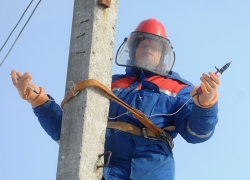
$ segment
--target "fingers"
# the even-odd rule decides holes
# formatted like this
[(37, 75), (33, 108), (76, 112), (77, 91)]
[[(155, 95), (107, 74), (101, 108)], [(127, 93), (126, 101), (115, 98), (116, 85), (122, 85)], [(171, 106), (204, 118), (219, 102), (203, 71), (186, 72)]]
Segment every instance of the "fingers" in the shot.
[(19, 78), (18, 83), (17, 85), (21, 85), (23, 83), (28, 80), (30, 81), (32, 79), (32, 75), (31, 77), (29, 73), (25, 73), (24, 75), (20, 75), (22, 74), (18, 72), (16, 73), (18, 77)]
[(211, 72), (209, 72), (210, 78), (212, 78), (214, 82), (218, 85), (220, 85), (220, 80), (218, 76)]
[(211, 76), (206, 75), (208, 74), (203, 73), (201, 78), (200, 78), (202, 82), (201, 86), (204, 93), (208, 93), (213, 91), (218, 88), (218, 87), (220, 83), (220, 81), (218, 77), (213, 73), (209, 72), (209, 75)]
[(204, 83), (200, 83), (202, 84), (200, 85), (202, 90), (202, 94), (208, 94), (209, 92), (206, 87)]
[(21, 73), (17, 72), (14, 70), (11, 73), (12, 81), (14, 86), (17, 88), (20, 95), (23, 99), (26, 99), (28, 96), (30, 92), (30, 90), (26, 88), (28, 87), (27, 86), (29, 85), (30, 81), (33, 78), (28, 74), (30, 73), (25, 73), (23, 76)]
[(16, 78), (16, 71), (14, 70), (12, 70), (11, 73), (12, 82), (14, 86), (18, 83), (17, 79)]
[(26, 79), (23, 80), (22, 83), (18, 86), (19, 92), (21, 96), (21, 97), (25, 99), (29, 94), (30, 92), (29, 91), (31, 90), (27, 89), (27, 87), (30, 82), (30, 80), (26, 78)]

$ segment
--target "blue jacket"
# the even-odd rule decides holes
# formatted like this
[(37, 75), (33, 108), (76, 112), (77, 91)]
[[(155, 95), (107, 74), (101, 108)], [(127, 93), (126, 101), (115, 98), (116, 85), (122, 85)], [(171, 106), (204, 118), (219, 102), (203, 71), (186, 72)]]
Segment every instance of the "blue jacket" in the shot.
[[(177, 128), (171, 132), (172, 139), (176, 137), (178, 133), (189, 143), (200, 143), (206, 141), (212, 136), (216, 124), (218, 120), (217, 115), (217, 103), (213, 106), (206, 109), (198, 107), (191, 100), (176, 114), (172, 116), (167, 116), (163, 114), (171, 114), (177, 111), (190, 97), (189, 93), (193, 87), (191, 83), (181, 78), (177, 73), (173, 72), (166, 77), (159, 76), (149, 72), (132, 68), (126, 68), (126, 75), (114, 75), (112, 81), (112, 90), (117, 96), (128, 104), (144, 113), (156, 125), (161, 128), (172, 126)], [(111, 159), (108, 167), (104, 168), (103, 176), (106, 180), (129, 179), (158, 180), (165, 179), (170, 180), (174, 179), (174, 161), (173, 156), (166, 144), (160, 141), (151, 140), (117, 130), (111, 129), (107, 129), (105, 139), (105, 151), (112, 151)], [(34, 109), (34, 113), (38, 118), (40, 123), (47, 133), (56, 141), (60, 139), (60, 134), (62, 115), (62, 111), (56, 103), (52, 101), (48, 102)], [(123, 107), (112, 101), (111, 100), (109, 112), (109, 121), (118, 121), (127, 122), (141, 128), (144, 127), (139, 121)]]

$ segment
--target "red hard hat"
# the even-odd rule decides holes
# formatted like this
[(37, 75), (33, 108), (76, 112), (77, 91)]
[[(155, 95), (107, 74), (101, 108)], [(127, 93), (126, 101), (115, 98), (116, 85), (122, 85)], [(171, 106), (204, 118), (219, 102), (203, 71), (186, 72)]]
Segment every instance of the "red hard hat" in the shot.
[(165, 29), (162, 23), (157, 20), (153, 18), (151, 18), (146, 20), (145, 20), (140, 23), (135, 30), (135, 32), (143, 32), (152, 34), (157, 35), (162, 37), (167, 38), (166, 30)]

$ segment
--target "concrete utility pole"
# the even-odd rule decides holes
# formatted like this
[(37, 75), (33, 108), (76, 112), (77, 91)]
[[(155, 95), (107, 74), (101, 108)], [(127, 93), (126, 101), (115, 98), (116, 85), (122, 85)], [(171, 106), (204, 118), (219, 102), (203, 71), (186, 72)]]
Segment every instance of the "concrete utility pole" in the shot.
[[(65, 103), (62, 124), (59, 155), (58, 159), (57, 180), (94, 180), (101, 179), (102, 175), (102, 168), (95, 168), (99, 165), (103, 165), (103, 155), (99, 160), (98, 156), (104, 152), (104, 139), (108, 114), (109, 100), (98, 92), (95, 88), (87, 88), (66, 104)], [(75, 0), (74, 5), (74, 10), (68, 66), (66, 85), (66, 94), (70, 91), (69, 84), (70, 80), (76, 83), (86, 79), (96, 79), (108, 87), (110, 87), (111, 81), (111, 73), (112, 61), (114, 53), (114, 45), (116, 29), (116, 23), (118, 7), (118, 0)]]

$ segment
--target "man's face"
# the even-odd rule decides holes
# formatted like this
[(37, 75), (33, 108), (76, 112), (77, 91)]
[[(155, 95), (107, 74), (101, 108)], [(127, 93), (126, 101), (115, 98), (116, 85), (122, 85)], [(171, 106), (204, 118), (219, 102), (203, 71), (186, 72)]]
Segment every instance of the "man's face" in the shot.
[(154, 40), (150, 39), (146, 39), (142, 41), (138, 46), (135, 53), (135, 65), (139, 67), (143, 67), (147, 69), (153, 69), (159, 64), (162, 52), (162, 49), (160, 43)]

